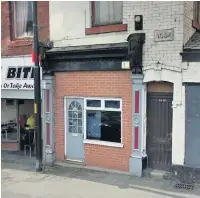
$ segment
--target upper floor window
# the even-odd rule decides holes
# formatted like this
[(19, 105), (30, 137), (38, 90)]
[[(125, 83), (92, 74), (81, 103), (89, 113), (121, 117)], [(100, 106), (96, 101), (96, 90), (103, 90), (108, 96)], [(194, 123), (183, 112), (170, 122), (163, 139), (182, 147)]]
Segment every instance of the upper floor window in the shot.
[(199, 24), (200, 22), (200, 2), (198, 1), (196, 2), (195, 3), (194, 9), (195, 17), (194, 15), (195, 22), (196, 20)]
[(30, 1), (15, 1), (14, 4), (14, 33), (16, 38), (25, 37), (29, 37), (33, 35), (33, 19), (32, 2)]
[(96, 1), (92, 2), (92, 25), (95, 26), (103, 25), (118, 24), (122, 24), (123, 18), (123, 2), (121, 1)]
[(195, 1), (194, 4), (194, 14), (193, 27), (195, 27), (195, 28), (200, 30), (200, 1)]

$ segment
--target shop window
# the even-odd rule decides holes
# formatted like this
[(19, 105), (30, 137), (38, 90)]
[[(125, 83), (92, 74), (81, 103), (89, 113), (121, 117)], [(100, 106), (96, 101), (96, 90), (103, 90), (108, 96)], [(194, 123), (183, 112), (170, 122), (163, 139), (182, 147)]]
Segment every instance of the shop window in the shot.
[(17, 141), (18, 139), (18, 134), (17, 113), (17, 104), (16, 100), (7, 100), (1, 99), (1, 140), (4, 141)]
[(116, 24), (122, 24), (123, 16), (123, 11), (122, 13), (123, 7), (123, 2), (121, 1), (95, 1), (93, 2), (92, 3), (92, 16), (93, 26), (105, 25)]
[(32, 37), (33, 35), (33, 18), (32, 5), (32, 1), (16, 1), (14, 2), (13, 3), (13, 14), (14, 14), (13, 18), (14, 24), (14, 34), (15, 38)]
[(4, 142), (15, 141), (19, 141), (19, 138), (22, 138), (23, 134), (24, 136), (25, 129), (25, 125), (27, 120), (29, 116), (33, 115), (33, 107), (34, 101), (32, 100), (21, 100), (5, 99), (1, 99), (1, 140)]
[[(101, 141), (112, 142), (121, 143), (121, 102), (118, 98), (118, 100), (115, 99), (111, 100), (100, 99), (102, 100), (94, 100), (86, 99), (86, 105), (85, 109), (86, 113), (86, 139), (91, 140), (97, 140)], [(97, 103), (93, 102), (94, 106), (88, 105), (88, 101), (89, 103), (91, 101), (100, 101), (100, 106), (97, 107)]]

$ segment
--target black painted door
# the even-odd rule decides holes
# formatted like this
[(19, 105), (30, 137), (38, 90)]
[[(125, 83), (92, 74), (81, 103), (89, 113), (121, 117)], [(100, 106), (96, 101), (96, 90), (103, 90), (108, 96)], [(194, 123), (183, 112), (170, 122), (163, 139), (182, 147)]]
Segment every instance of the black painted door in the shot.
[(148, 167), (150, 168), (162, 170), (166, 170), (170, 171), (171, 167), (172, 155), (172, 106), (173, 94), (171, 93), (148, 93), (147, 98), (147, 147), (148, 163)]

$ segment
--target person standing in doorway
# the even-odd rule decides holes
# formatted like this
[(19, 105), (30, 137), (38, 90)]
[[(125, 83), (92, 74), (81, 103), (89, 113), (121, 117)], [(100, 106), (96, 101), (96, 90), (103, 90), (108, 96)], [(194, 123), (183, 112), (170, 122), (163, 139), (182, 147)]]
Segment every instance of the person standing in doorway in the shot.
[(27, 127), (25, 128), (27, 133), (28, 138), (26, 138), (28, 144), (33, 144), (34, 134), (34, 130), (35, 124), (34, 115), (30, 115), (30, 117), (28, 117), (27, 121), (25, 126)]

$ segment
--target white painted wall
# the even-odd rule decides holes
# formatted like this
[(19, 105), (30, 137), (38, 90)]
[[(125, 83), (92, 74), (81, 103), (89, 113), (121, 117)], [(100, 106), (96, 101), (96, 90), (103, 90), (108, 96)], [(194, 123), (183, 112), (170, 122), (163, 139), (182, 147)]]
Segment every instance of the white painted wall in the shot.
[[(85, 35), (85, 28), (89, 28), (91, 23), (91, 9), (90, 2), (88, 1), (73, 2), (73, 1), (69, 2), (65, 1), (49, 1), (50, 33), (50, 39), (53, 40), (56, 47), (74, 45), (72, 46), (82, 45), (97, 44), (108, 43), (112, 43), (125, 42), (128, 35), (127, 32), (99, 34), (100, 35)], [(124, 21), (127, 19), (126, 14), (124, 14)]]
[[(130, 2), (126, 1), (123, 2), (123, 23), (128, 25), (128, 31), (126, 32), (109, 33), (96, 35), (85, 35), (85, 28), (90, 27), (91, 21), (91, 9), (89, 1), (79, 2), (67, 2), (49, 1), (50, 21), (50, 39), (54, 41), (55, 47), (60, 47), (95, 44), (112, 43), (125, 42), (129, 34), (137, 32), (134, 29), (134, 15), (143, 15), (143, 30), (138, 32), (142, 32), (146, 33), (146, 41), (144, 45), (143, 63), (144, 67), (144, 82), (157, 81), (166, 81), (174, 83), (173, 119), (173, 141), (172, 162), (175, 164), (183, 164), (184, 160), (185, 138), (185, 92), (181, 82), (189, 82), (191, 81), (200, 82), (200, 67), (199, 63), (193, 64), (182, 63), (182, 58), (180, 54), (183, 46), (192, 35), (195, 32), (191, 26), (193, 13), (191, 15), (192, 7), (192, 2), (169, 1), (165, 2), (153, 1), (149, 2), (135, 1)], [(171, 29), (171, 27), (174, 31), (174, 40), (165, 42), (154, 42), (154, 30)], [(157, 62), (162, 63), (157, 66)]]

